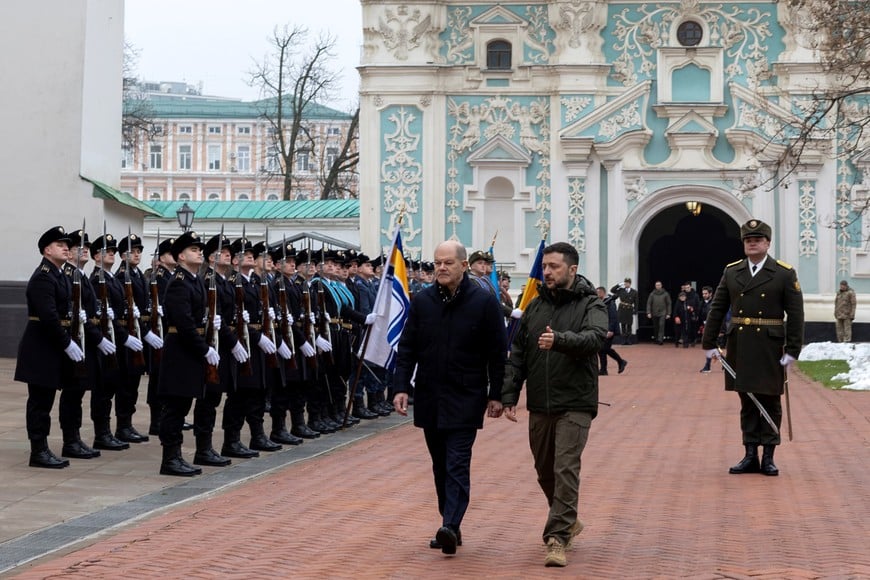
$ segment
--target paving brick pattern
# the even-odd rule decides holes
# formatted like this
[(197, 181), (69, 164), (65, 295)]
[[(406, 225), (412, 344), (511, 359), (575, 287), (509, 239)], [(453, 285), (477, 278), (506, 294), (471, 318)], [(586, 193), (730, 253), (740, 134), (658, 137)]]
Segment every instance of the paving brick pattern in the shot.
[(726, 469), (742, 456), (736, 394), (723, 392), (721, 372), (698, 374), (704, 358), (700, 349), (675, 349), (653, 344), (618, 348), (630, 362), (625, 374), (601, 377), (602, 406), (583, 457), (580, 506), (586, 528), (569, 553), (567, 569), (543, 568), (544, 549), (540, 535), (547, 507), (536, 482), (526, 438), (527, 416), (522, 411), (520, 423), (488, 419), (474, 449), (471, 506), (463, 526), (463, 545), (452, 558), (426, 546), (439, 524), (430, 467), (420, 431), (406, 425), (139, 520), (69, 551), (18, 568), (10, 576), (21, 578), (268, 578), (548, 578), (870, 578), (870, 392), (829, 391), (793, 373), (790, 384), (795, 435), (776, 452), (781, 476), (729, 475)]

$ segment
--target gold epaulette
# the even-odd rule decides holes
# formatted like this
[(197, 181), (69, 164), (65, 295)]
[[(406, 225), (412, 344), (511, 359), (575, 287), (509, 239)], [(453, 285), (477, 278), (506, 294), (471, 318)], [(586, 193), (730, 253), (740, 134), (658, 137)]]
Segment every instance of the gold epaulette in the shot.
[(182, 268), (181, 267), (177, 273), (176, 272), (175, 278), (178, 280), (183, 280), (185, 276)]
[(41, 267), (41, 271), (46, 273), (50, 272), (50, 268), (46, 265), (44, 263)]
[(793, 267), (791, 265), (780, 260), (776, 260), (776, 263), (780, 265), (782, 267), (786, 269), (793, 269)]
[(741, 259), (736, 261), (735, 261), (726, 265), (726, 269), (737, 265), (744, 261)]

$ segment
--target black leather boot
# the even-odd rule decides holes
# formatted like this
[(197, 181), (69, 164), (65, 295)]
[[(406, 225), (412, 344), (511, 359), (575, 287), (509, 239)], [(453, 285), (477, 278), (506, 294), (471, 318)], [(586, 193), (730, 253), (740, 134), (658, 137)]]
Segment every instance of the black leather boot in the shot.
[(225, 437), (221, 452), (221, 455), (226, 457), (241, 458), (245, 459), (250, 458), (259, 457), (259, 452), (250, 449), (240, 441), (240, 433), (237, 431), (225, 431)]
[(760, 469), (761, 473), (767, 476), (777, 476), (779, 472), (773, 461), (773, 458), (775, 449), (775, 445), (764, 445)]
[(120, 440), (113, 436), (110, 429), (108, 420), (103, 420), (99, 424), (95, 423), (95, 436), (93, 448), (105, 450), (117, 451), (129, 449), (130, 444)]
[(31, 451), (29, 463), (31, 467), (49, 468), (56, 469), (64, 468), (69, 466), (69, 460), (58, 458), (48, 447), (46, 438), (31, 440)]
[(212, 443), (212, 433), (201, 433), (196, 436), (196, 450), (193, 463), (197, 465), (201, 465), (221, 467), (230, 465), (232, 460), (219, 454), (214, 449)]
[(65, 457), (81, 459), (90, 459), (100, 457), (100, 451), (95, 450), (85, 444), (80, 437), (80, 433), (78, 429), (72, 429), (68, 430), (64, 430), (64, 443), (61, 456)]
[(201, 474), (202, 470), (191, 465), (184, 460), (181, 454), (181, 445), (170, 445), (163, 447), (163, 455), (160, 470), (160, 474), (167, 475), (189, 477)]
[(140, 434), (132, 424), (132, 417), (118, 417), (117, 422), (117, 428), (115, 434), (115, 438), (123, 442), (132, 443), (140, 443), (149, 441), (149, 436)]
[(386, 401), (386, 399), (383, 390), (372, 393), (369, 393), (369, 409), (383, 417), (388, 416), (392, 413), (392, 404)]
[(269, 438), (275, 443), (291, 445), (299, 445), (303, 443), (303, 439), (294, 435), (286, 429), (286, 418), (274, 417), (272, 419), (272, 430)]
[(304, 439), (312, 439), (317, 438), (321, 435), (319, 432), (312, 429), (304, 422), (304, 412), (299, 411), (291, 413), (291, 421), (292, 425), (291, 430), (291, 434)]
[(265, 434), (262, 423), (255, 423), (250, 425), (251, 435), (251, 440), (249, 446), (252, 450), (271, 452), (277, 451), (282, 449), (282, 445), (275, 443), (268, 438)]
[(729, 469), (729, 474), (760, 473), (760, 468), (756, 444), (745, 444), (746, 453), (744, 457), (740, 462)]
[(354, 397), (352, 412), (353, 416), (360, 419), (369, 420), (375, 419), (379, 417), (377, 413), (370, 411), (365, 405), (364, 399), (362, 395), (359, 395)]

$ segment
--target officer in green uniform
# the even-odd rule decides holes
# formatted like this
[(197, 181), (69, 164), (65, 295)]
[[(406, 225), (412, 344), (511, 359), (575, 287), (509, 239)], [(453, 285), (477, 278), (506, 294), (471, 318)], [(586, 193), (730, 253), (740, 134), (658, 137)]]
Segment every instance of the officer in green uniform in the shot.
[[(767, 423), (749, 393), (753, 394), (779, 429), (782, 418), (781, 396), (784, 391), (785, 370), (798, 356), (802, 347), (804, 328), (803, 298), (796, 272), (791, 266), (768, 255), (771, 235), (771, 227), (759, 219), (751, 219), (740, 227), (746, 258), (727, 265), (714, 295), (706, 323), (702, 343), (708, 357), (717, 356), (716, 343), (718, 331), (730, 307), (732, 315), (731, 325), (727, 332), (727, 361), (735, 371), (736, 379), (725, 373), (726, 390), (738, 392), (741, 402), (740, 420), (746, 456), (729, 470), (731, 474), (758, 473), (771, 476), (779, 475), (773, 460), (775, 447), (781, 443), (779, 434)], [(759, 464), (758, 445), (763, 446), (763, 455)]]

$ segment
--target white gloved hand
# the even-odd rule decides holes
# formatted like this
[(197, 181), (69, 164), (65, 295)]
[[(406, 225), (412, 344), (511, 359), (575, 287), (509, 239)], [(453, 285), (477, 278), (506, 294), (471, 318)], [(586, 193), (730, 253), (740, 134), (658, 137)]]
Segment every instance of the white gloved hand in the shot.
[(151, 331), (149, 330), (144, 337), (144, 341), (148, 343), (151, 347), (155, 349), (159, 349), (163, 348), (164, 343), (162, 339)]
[(277, 353), (282, 359), (288, 360), (292, 358), (293, 354), (285, 342), (281, 342), (283, 343), (277, 348)]
[(267, 354), (274, 354), (277, 349), (275, 343), (271, 340), (264, 335), (266, 334), (261, 334), (258, 345), (263, 352)]
[(115, 319), (115, 315), (114, 311), (111, 307), (107, 307), (107, 316), (109, 320), (113, 320)]
[(214, 318), (214, 328), (216, 331), (220, 330), (222, 323), (222, 319), (220, 315), (215, 313)]
[(138, 352), (143, 350), (143, 345), (141, 341), (137, 338), (131, 334), (127, 338), (124, 344), (124, 346), (133, 351)]
[(133, 307), (133, 314), (134, 318), (139, 319), (140, 317), (140, 312), (137, 305), (134, 304)]
[(164, 315), (163, 307), (162, 305), (158, 305), (157, 308), (157, 312), (160, 317), (163, 317)]
[(98, 350), (104, 355), (113, 355), (116, 351), (116, 345), (104, 337), (103, 337), (97, 345)]
[(327, 323), (331, 323), (332, 320), (328, 312), (324, 311), (323, 314), (327, 322)]
[(373, 313), (371, 313), (367, 315), (366, 314), (365, 325), (373, 325), (377, 318), (377, 314)]
[(75, 341), (71, 341), (69, 345), (63, 350), (71, 360), (75, 362), (79, 362), (84, 360), (84, 354), (82, 350), (79, 346)]
[(232, 349), (232, 353), (236, 361), (240, 363), (244, 363), (249, 359), (249, 355), (247, 351), (240, 342), (236, 342)]
[(271, 320), (275, 320), (276, 319), (274, 307), (269, 307), (268, 309), (268, 313), (269, 317)]
[(332, 346), (330, 342), (322, 337), (318, 336), (315, 341), (316, 346), (323, 352), (332, 352)]
[(209, 347), (205, 357), (208, 363), (213, 366), (219, 366), (220, 357), (216, 350), (212, 347)]
[(246, 324), (251, 322), (250, 321), (250, 316), (249, 312), (245, 309), (246, 310), (242, 310), (242, 318)]
[(789, 367), (796, 359), (792, 356), (788, 354), (784, 354), (780, 360), (779, 363), (780, 361), (781, 366), (785, 367)]
[(299, 347), (302, 353), (306, 357), (312, 357), (316, 355), (316, 352), (314, 348), (310, 343), (306, 341)]
[(316, 324), (316, 320), (314, 312), (310, 312), (308, 316), (311, 324)]
[(516, 308), (511, 312), (510, 317), (513, 319), (519, 319), (521, 318), (523, 314), (523, 310), (518, 308)]
[(294, 320), (293, 314), (288, 311), (286, 313), (287, 319), (287, 323), (291, 325), (293, 324), (295, 319)]
[(82, 308), (79, 312), (79, 319), (85, 321), (83, 320), (87, 320), (87, 314), (85, 310), (83, 309)]
[(718, 349), (712, 348), (714, 349), (709, 349), (705, 350), (705, 357), (710, 359), (715, 358), (719, 358), (720, 355)]

